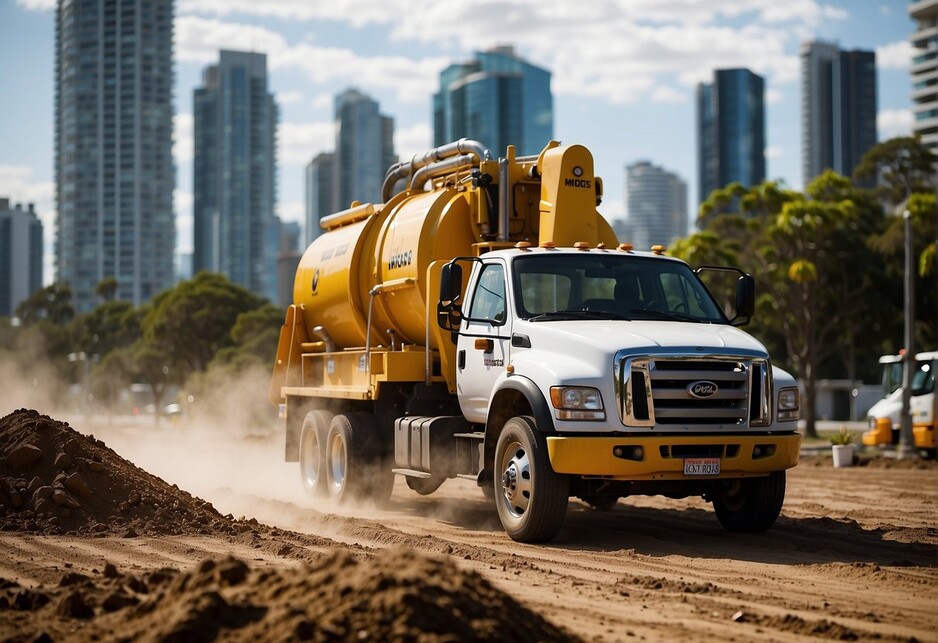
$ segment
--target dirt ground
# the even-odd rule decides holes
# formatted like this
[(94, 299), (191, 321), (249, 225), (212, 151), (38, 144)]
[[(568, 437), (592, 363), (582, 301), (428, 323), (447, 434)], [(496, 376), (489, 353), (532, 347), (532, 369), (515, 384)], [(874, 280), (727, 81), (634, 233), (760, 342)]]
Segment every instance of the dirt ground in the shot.
[(751, 641), (841, 640), (938, 641), (938, 465), (876, 458), (859, 467), (834, 469), (828, 456), (809, 457), (789, 473), (787, 499), (776, 527), (761, 535), (735, 535), (722, 530), (706, 502), (652, 497), (625, 498), (610, 512), (598, 512), (572, 500), (565, 525), (555, 543), (534, 546), (514, 543), (501, 531), (494, 509), (470, 481), (450, 480), (431, 496), (418, 496), (398, 480), (388, 507), (339, 507), (300, 495), (297, 465), (282, 462), (282, 441), (276, 434), (242, 435), (170, 425), (159, 428), (72, 420), (75, 430), (39, 413), (18, 411), (0, 422), (0, 640), (426, 640)]

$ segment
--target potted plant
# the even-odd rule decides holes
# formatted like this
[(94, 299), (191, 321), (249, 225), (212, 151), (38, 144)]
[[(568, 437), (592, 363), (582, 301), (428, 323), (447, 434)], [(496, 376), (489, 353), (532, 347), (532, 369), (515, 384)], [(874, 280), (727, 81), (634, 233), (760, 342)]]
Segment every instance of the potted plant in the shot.
[(855, 447), (853, 443), (854, 433), (847, 430), (846, 426), (842, 425), (839, 431), (831, 437), (833, 461), (834, 467), (845, 467), (852, 466), (853, 462)]

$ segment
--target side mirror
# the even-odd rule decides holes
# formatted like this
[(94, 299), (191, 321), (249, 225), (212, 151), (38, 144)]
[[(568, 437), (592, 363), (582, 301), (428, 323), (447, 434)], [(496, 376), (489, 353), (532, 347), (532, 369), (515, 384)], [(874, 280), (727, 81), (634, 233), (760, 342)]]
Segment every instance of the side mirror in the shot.
[(737, 279), (736, 290), (736, 318), (751, 318), (755, 311), (755, 282), (753, 277), (749, 274), (744, 274)]
[(462, 283), (462, 268), (458, 263), (450, 262), (443, 266), (441, 270), (440, 293), (439, 299), (441, 304), (448, 305), (454, 304), (460, 298)]
[(461, 296), (462, 280), (462, 268), (457, 262), (449, 262), (441, 268), (440, 292), (437, 307), (437, 323), (442, 329), (453, 332), (458, 330), (462, 318), (459, 300)]

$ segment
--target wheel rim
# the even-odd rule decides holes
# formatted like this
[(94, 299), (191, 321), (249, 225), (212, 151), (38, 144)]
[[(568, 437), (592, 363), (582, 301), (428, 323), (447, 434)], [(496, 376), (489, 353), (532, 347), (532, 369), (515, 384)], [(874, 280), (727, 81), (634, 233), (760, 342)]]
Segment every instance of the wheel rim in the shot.
[(303, 442), (303, 451), (301, 455), (301, 469), (303, 481), (307, 488), (314, 489), (319, 483), (321, 467), (319, 445), (315, 430), (312, 430)]
[(501, 499), (509, 514), (516, 519), (522, 518), (530, 504), (533, 488), (529, 455), (522, 444), (517, 441), (512, 441), (505, 450), (499, 467), (501, 484)]
[(345, 443), (343, 439), (339, 434), (333, 435), (329, 447), (329, 467), (331, 483), (333, 490), (337, 492), (341, 491), (345, 483), (347, 467), (347, 451)]
[(746, 497), (743, 488), (743, 483), (739, 480), (735, 480), (731, 485), (729, 490), (722, 495), (722, 501), (725, 508), (730, 511), (736, 512), (742, 510), (745, 503)]

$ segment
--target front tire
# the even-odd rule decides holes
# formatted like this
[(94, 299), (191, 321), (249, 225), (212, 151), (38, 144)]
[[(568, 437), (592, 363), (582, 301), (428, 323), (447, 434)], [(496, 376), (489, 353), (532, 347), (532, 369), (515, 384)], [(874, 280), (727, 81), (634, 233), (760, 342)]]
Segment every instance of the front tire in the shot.
[(729, 531), (741, 533), (760, 533), (765, 531), (775, 523), (784, 501), (786, 484), (786, 471), (778, 471), (763, 477), (734, 480), (727, 490), (713, 497), (713, 504), (716, 515), (722, 526)]
[(305, 416), (301, 431), (299, 451), (300, 477), (305, 492), (311, 497), (320, 498), (327, 497), (325, 444), (333, 415), (323, 410), (312, 410)]
[(537, 430), (533, 417), (519, 416), (508, 420), (500, 433), (495, 450), (495, 479), (493, 485), (497, 510), (502, 526), (511, 538), (519, 542), (530, 543), (547, 542), (554, 538), (564, 522), (569, 496), (569, 478), (553, 471), (548, 456), (546, 438)]

